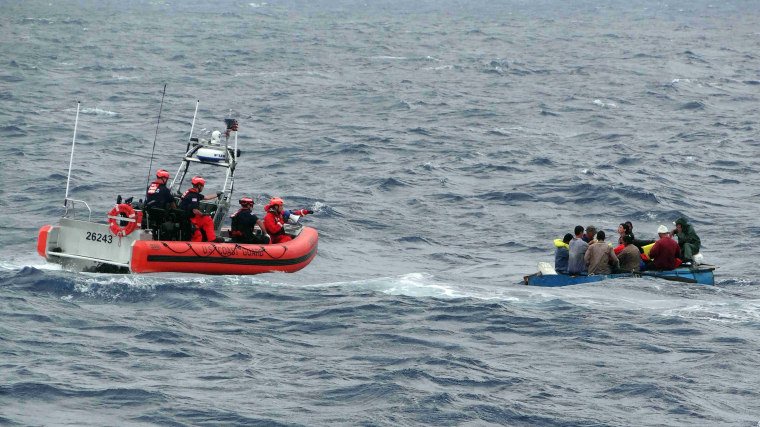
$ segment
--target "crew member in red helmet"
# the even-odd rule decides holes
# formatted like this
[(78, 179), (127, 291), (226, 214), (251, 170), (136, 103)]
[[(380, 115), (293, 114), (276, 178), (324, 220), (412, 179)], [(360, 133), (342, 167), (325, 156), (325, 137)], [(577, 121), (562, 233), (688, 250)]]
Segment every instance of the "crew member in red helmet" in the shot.
[(223, 238), (217, 238), (215, 234), (213, 221), (211, 217), (203, 214), (200, 210), (200, 201), (212, 199), (221, 197), (223, 193), (219, 192), (213, 195), (204, 196), (201, 192), (205, 185), (205, 180), (197, 176), (192, 179), (193, 187), (187, 190), (181, 198), (179, 209), (186, 211), (190, 217), (190, 221), (198, 227), (190, 240), (195, 242), (208, 241), (219, 243), (225, 242)]
[(176, 206), (173, 198), (169, 190), (166, 185), (170, 176), (166, 170), (158, 170), (156, 174), (157, 180), (151, 183), (146, 190), (146, 208), (174, 209)]
[(283, 243), (292, 240), (292, 237), (285, 233), (284, 225), (291, 214), (304, 216), (308, 214), (313, 214), (312, 210), (305, 209), (297, 210), (284, 210), (282, 198), (275, 197), (270, 200), (270, 204), (264, 207), (267, 212), (264, 218), (264, 223), (267, 232), (271, 238), (273, 243)]
[[(265, 227), (261, 220), (253, 212), (254, 200), (249, 197), (242, 197), (239, 202), (241, 207), (238, 211), (231, 215), (231, 233), (232, 241), (236, 243), (259, 244), (270, 244), (270, 237), (266, 233)], [(263, 234), (258, 236), (255, 232), (255, 226), (258, 225)]]

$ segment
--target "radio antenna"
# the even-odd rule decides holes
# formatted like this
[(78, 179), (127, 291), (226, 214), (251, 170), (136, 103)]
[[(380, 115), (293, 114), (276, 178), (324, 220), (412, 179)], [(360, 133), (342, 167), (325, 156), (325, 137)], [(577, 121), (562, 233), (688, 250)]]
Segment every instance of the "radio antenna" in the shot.
[(77, 108), (75, 121), (74, 132), (72, 142), (72, 148), (71, 152), (69, 169), (68, 174), (64, 203), (64, 207), (68, 206), (67, 205), (68, 197), (70, 183), (74, 152), (76, 136), (78, 122), (78, 118), (80, 109), (80, 103), (81, 102), (77, 101)]
[(153, 143), (153, 147), (151, 153), (149, 166), (148, 177), (148, 186), (150, 183), (150, 177), (152, 169), (152, 164), (156, 143), (162, 110), (166, 88), (167, 85), (165, 83), (163, 90), (160, 107), (158, 116), (156, 129)]

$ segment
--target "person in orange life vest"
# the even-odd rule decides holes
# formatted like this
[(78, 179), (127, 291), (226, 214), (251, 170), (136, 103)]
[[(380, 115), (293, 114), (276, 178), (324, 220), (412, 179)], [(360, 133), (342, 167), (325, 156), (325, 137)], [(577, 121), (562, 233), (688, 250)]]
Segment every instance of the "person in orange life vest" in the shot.
[(158, 170), (156, 174), (157, 180), (149, 185), (146, 191), (146, 199), (145, 206), (146, 208), (175, 209), (176, 207), (174, 200), (169, 190), (166, 186), (170, 176), (166, 170)]
[(279, 197), (270, 198), (270, 204), (264, 207), (267, 212), (264, 218), (264, 223), (266, 230), (272, 239), (272, 243), (283, 243), (292, 240), (291, 236), (285, 234), (284, 224), (287, 223), (288, 219), (291, 214), (304, 216), (308, 214), (313, 214), (312, 210), (305, 209), (299, 210), (284, 210), (283, 202)]
[(224, 242), (222, 237), (217, 238), (215, 234), (213, 221), (211, 217), (203, 214), (200, 210), (200, 201), (212, 199), (220, 197), (223, 193), (219, 192), (214, 195), (204, 196), (201, 192), (205, 185), (205, 180), (197, 176), (192, 179), (193, 187), (186, 191), (181, 198), (179, 209), (186, 211), (190, 216), (190, 221), (198, 227), (189, 241), (212, 241), (218, 243)]
[[(254, 200), (248, 197), (242, 197), (239, 202), (241, 207), (238, 211), (231, 215), (231, 233), (232, 241), (236, 243), (261, 244), (270, 244), (270, 237), (266, 232), (264, 225), (260, 219), (252, 212), (254, 204)], [(254, 225), (258, 225), (261, 230), (264, 233), (261, 237), (254, 234)]]

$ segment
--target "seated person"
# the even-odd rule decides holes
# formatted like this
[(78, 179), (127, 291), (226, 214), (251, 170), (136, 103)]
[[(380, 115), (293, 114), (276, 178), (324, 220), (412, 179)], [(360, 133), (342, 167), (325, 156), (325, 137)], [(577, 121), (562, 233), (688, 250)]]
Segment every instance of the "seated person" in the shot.
[(634, 239), (631, 234), (628, 234), (623, 237), (624, 247), (619, 253), (615, 250), (620, 264), (620, 269), (627, 272), (636, 271), (640, 271), (642, 261), (640, 251), (633, 243)]
[(613, 268), (619, 268), (620, 263), (611, 246), (605, 243), (605, 234), (603, 230), (596, 233), (597, 243), (590, 245), (584, 255), (584, 260), (587, 272), (590, 275), (596, 274), (601, 275), (611, 274)]
[(569, 243), (573, 238), (573, 234), (567, 233), (563, 239), (555, 239), (554, 243), (556, 247), (555, 258), (555, 271), (560, 274), (568, 274), (569, 247)]
[(269, 205), (265, 206), (267, 213), (264, 218), (264, 224), (267, 232), (270, 236), (273, 243), (284, 243), (293, 240), (291, 236), (285, 234), (284, 224), (287, 222), (288, 218), (291, 214), (304, 216), (305, 215), (313, 213), (313, 211), (305, 209), (293, 211), (284, 210), (282, 198), (277, 197), (273, 197), (270, 201)]
[(701, 244), (701, 241), (696, 232), (693, 226), (688, 223), (685, 217), (679, 217), (674, 223), (677, 228), (670, 233), (671, 237), (674, 235), (678, 237), (678, 242), (683, 258), (683, 263), (689, 263), (693, 262), (693, 256), (699, 252)]
[[(254, 204), (254, 200), (248, 197), (242, 197), (239, 202), (241, 207), (238, 211), (231, 215), (231, 230), (232, 241), (237, 243), (258, 244), (270, 244), (270, 237), (267, 233), (263, 223), (252, 211)], [(254, 225), (258, 225), (263, 234), (259, 235), (254, 234)]]
[(189, 189), (182, 195), (179, 207), (179, 209), (185, 211), (190, 217), (190, 222), (194, 224), (197, 228), (191, 237), (190, 241), (196, 242), (207, 241), (218, 243), (223, 243), (224, 239), (220, 237), (216, 237), (212, 217), (203, 214), (200, 210), (200, 201), (212, 199), (220, 197), (223, 193), (219, 192), (214, 195), (204, 196), (201, 192), (205, 185), (205, 180), (197, 176), (192, 179), (193, 187)]
[(588, 244), (591, 245), (596, 242), (595, 237), (595, 236), (597, 232), (596, 227), (592, 225), (588, 225), (585, 230), (585, 234), (582, 236), (582, 240)]
[(164, 170), (158, 170), (156, 174), (157, 180), (151, 183), (147, 188), (144, 209), (146, 213), (146, 220), (144, 223), (144, 228), (152, 229), (154, 238), (158, 238), (157, 231), (166, 220), (166, 209), (175, 209), (176, 205), (170, 191), (166, 185), (169, 178), (169, 173)]
[(626, 225), (630, 233), (633, 238), (633, 244), (639, 249), (640, 253), (644, 253), (644, 247), (655, 243), (655, 239), (636, 239), (633, 233), (633, 226), (630, 221), (626, 221)]
[(589, 247), (589, 245), (582, 239), (584, 231), (583, 226), (577, 225), (574, 230), (575, 236), (570, 242), (569, 245), (568, 268), (568, 274), (575, 275), (586, 273), (586, 266), (584, 260), (585, 254)]
[(679, 245), (671, 238), (667, 228), (665, 225), (660, 225), (657, 231), (660, 239), (654, 244), (649, 253), (649, 257), (653, 259), (653, 268), (660, 270), (671, 270), (679, 266), (681, 262), (679, 258), (681, 253)]
[(176, 206), (170, 191), (166, 186), (170, 176), (168, 172), (164, 170), (158, 170), (156, 174), (157, 180), (150, 184), (147, 189), (146, 192), (145, 208), (174, 209)]

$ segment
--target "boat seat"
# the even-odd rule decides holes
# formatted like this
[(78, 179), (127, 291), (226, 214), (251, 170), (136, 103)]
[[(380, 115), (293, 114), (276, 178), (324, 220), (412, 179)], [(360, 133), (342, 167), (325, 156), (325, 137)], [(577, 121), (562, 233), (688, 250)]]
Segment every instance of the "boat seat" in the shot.
[(147, 228), (151, 230), (154, 240), (175, 241), (189, 241), (193, 233), (193, 224), (190, 222), (188, 214), (184, 211), (177, 209), (171, 209), (149, 208), (145, 210), (147, 220), (145, 221)]

